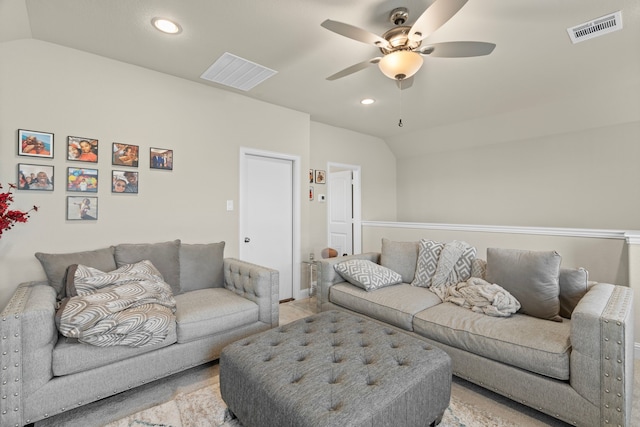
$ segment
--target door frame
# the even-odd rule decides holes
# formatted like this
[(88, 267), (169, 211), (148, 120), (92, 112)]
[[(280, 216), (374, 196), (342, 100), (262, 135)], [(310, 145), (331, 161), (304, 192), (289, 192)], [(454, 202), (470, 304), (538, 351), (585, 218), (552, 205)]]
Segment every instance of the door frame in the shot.
[[(327, 162), (327, 174), (330, 174), (332, 170), (338, 169), (341, 170), (351, 170), (353, 182), (352, 189), (353, 204), (352, 208), (353, 212), (353, 254), (360, 254), (362, 251), (362, 229), (361, 206), (361, 166), (331, 162)], [(327, 243), (330, 247), (330, 214), (331, 210), (330, 202), (331, 198), (327, 197), (328, 201), (327, 206), (327, 222), (326, 226), (327, 232)], [(327, 182), (329, 178), (327, 175)]]
[(292, 165), (292, 241), (292, 294), (294, 299), (300, 299), (300, 268), (296, 268), (301, 264), (300, 246), (301, 247), (300, 192), (300, 165), (301, 161), (299, 156), (295, 155), (256, 149), (245, 147), (240, 147), (239, 184), (239, 234), (238, 238), (239, 250), (239, 257), (243, 260), (244, 250), (243, 246), (245, 233), (244, 226), (244, 221), (246, 214), (244, 207), (246, 203), (245, 196), (245, 189), (247, 184), (244, 177), (247, 166), (247, 155), (291, 161)]

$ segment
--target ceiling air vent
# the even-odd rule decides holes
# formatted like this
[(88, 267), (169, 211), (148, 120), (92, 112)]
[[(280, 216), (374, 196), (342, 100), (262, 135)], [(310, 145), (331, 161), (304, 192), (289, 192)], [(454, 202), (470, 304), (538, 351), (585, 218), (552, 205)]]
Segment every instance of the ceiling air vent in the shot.
[(272, 76), (278, 72), (252, 62), (226, 52), (211, 65), (200, 77), (207, 80), (241, 90), (248, 91)]
[(568, 29), (567, 30), (573, 44), (593, 38), (622, 29), (622, 13), (620, 11), (604, 16)]

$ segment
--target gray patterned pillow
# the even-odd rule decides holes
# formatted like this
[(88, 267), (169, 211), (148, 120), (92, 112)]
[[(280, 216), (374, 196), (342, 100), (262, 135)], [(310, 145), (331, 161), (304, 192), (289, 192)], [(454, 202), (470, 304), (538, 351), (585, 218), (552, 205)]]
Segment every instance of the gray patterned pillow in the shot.
[(419, 243), (419, 249), (415, 276), (412, 285), (426, 288), (430, 287), (432, 279), (435, 273), (440, 255), (445, 244), (443, 243), (430, 240), (421, 239)]
[(334, 268), (346, 281), (367, 291), (372, 291), (387, 286), (398, 284), (402, 282), (402, 278), (400, 274), (392, 270), (367, 260), (359, 260), (355, 259), (342, 262), (334, 265)]

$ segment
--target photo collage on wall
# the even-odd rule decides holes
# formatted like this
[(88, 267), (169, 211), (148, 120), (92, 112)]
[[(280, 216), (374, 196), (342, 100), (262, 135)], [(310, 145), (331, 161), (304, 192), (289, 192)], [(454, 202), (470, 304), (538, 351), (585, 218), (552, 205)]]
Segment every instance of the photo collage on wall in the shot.
[[(66, 192), (75, 194), (67, 196), (66, 213), (66, 220), (89, 220), (93, 221), (98, 219), (98, 191), (101, 181), (103, 186), (108, 183), (109, 177), (100, 176), (97, 166), (99, 155), (99, 140), (95, 138), (74, 136), (67, 136), (66, 161), (88, 163), (85, 167), (79, 163), (66, 167)], [(111, 170), (110, 178), (111, 194), (138, 194), (139, 174), (137, 170), (139, 163), (140, 147), (137, 145), (112, 142), (111, 164), (119, 168)], [(43, 160), (54, 159), (54, 134), (46, 132), (18, 129), (18, 155)], [(54, 165), (29, 163), (18, 163), (17, 189), (25, 190), (54, 191)], [(173, 149), (149, 148), (150, 169), (173, 170)]]

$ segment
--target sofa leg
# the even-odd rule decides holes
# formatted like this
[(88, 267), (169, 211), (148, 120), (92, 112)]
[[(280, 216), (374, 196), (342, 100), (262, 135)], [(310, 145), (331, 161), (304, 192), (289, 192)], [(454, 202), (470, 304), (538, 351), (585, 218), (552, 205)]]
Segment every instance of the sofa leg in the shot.
[(444, 413), (441, 413), (430, 425), (430, 427), (435, 427), (439, 425), (443, 418)]

